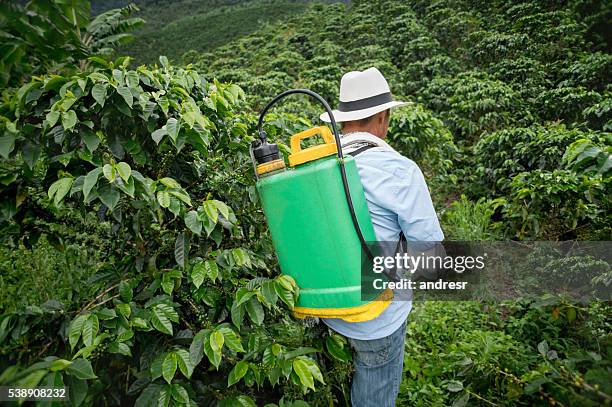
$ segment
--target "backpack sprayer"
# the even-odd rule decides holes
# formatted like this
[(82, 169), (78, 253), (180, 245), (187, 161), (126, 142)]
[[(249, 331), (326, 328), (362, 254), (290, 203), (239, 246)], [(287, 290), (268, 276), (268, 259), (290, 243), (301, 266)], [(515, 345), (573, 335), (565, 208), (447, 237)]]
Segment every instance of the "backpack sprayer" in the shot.
[[(343, 155), (337, 124), (328, 103), (318, 94), (306, 89), (292, 89), (279, 94), (265, 106), (259, 117), (258, 126), (259, 139), (251, 143), (250, 151), (257, 180), (256, 185), (282, 272), (294, 278), (300, 289), (300, 295), (292, 313), (298, 318), (308, 317), (340, 318), (350, 322), (368, 321), (376, 317), (390, 304), (392, 292), (388, 290), (361, 295), (361, 270), (364, 252), (371, 260), (372, 256), (366, 242), (376, 240), (361, 181), (353, 157)], [(324, 107), (330, 118), (333, 134), (327, 126), (315, 127), (293, 135), (290, 140), (289, 170), (280, 154), (277, 144), (269, 143), (263, 127), (264, 118), (270, 108), (282, 99), (293, 94), (305, 94), (317, 100)], [(301, 141), (317, 135), (321, 136), (325, 143), (302, 149)]]

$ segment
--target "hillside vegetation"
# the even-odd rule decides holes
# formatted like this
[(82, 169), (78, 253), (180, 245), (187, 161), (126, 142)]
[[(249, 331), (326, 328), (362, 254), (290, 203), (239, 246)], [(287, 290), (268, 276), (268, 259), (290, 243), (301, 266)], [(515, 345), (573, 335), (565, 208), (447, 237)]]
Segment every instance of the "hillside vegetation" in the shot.
[[(349, 405), (352, 353), (345, 338), (315, 321), (293, 319), (290, 312), (300, 292), (291, 276), (281, 275), (257, 195), (248, 148), (255, 135), (258, 109), (277, 93), (292, 87), (309, 87), (336, 104), (339, 78), (348, 70), (377, 66), (388, 78), (395, 96), (413, 103), (392, 113), (389, 142), (423, 169), (448, 240), (610, 240), (612, 163), (609, 4), (590, 0), (513, 2), (457, 0), (415, 1), (367, 0), (341, 4), (299, 4), (254, 2), (199, 14), (213, 2), (183, 1), (169, 12), (153, 0), (138, 3), (165, 23), (136, 41), (161, 41), (136, 57), (152, 63), (136, 66), (123, 47), (141, 23), (132, 6), (91, 17), (85, 2), (56, 1), (0, 4), (0, 47), (0, 239), (0, 385), (15, 387), (69, 387), (72, 406), (244, 406), (289, 407)], [(559, 295), (503, 301), (417, 302), (409, 318), (404, 373), (398, 404), (421, 406), (596, 406), (612, 404), (612, 315), (609, 301), (577, 303)], [(298, 97), (275, 110), (264, 127), (270, 138), (282, 144), (294, 133), (317, 123), (319, 108)], [(532, 264), (539, 273), (559, 273), (561, 278), (583, 280), (589, 265), (598, 265), (601, 274), (595, 283), (611, 287), (612, 271), (609, 262), (589, 257), (566, 255), (560, 263), (545, 257)], [(234, 39), (211, 50), (204, 40), (191, 43), (190, 28), (212, 16), (221, 38)], [(269, 16), (264, 4), (293, 16), (262, 25), (241, 12), (251, 8)], [(172, 63), (161, 51), (186, 62)], [(209, 44), (218, 35), (208, 31)]]
[[(610, 157), (611, 93), (612, 56), (607, 52), (610, 44), (604, 23), (612, 11), (597, 2), (588, 5), (581, 1), (562, 3), (523, 2), (519, 3), (452, 1), (355, 1), (347, 8), (341, 4), (311, 6), (308, 12), (231, 43), (209, 54), (189, 53), (185, 58), (209, 76), (241, 85), (256, 109), (273, 95), (289, 88), (303, 87), (315, 90), (331, 101), (338, 100), (338, 82), (343, 72), (376, 66), (385, 74), (396, 97), (414, 101), (413, 108), (396, 112), (389, 135), (399, 149), (407, 153), (418, 146), (417, 154), (408, 155), (437, 176), (446, 175), (452, 162), (452, 185), (444, 177), (445, 193), (465, 193), (471, 198), (497, 199), (494, 219), (503, 222), (503, 233), (506, 238), (593, 239), (611, 237), (609, 190), (612, 161)], [(293, 112), (316, 118), (318, 110), (304, 110), (304, 105), (295, 105)], [(440, 204), (446, 200), (441, 195), (436, 201)]]
[(219, 46), (250, 33), (269, 23), (297, 14), (305, 10), (308, 2), (304, 0), (255, 0), (247, 1), (225, 0), (212, 1), (190, 0), (182, 0), (169, 3), (163, 2), (148, 2), (139, 6), (142, 10), (138, 15), (148, 23), (137, 34), (136, 40), (120, 51), (134, 57), (137, 63), (149, 63), (156, 62), (159, 55), (166, 55), (172, 60), (178, 61), (183, 53), (189, 50), (200, 52), (210, 51)]

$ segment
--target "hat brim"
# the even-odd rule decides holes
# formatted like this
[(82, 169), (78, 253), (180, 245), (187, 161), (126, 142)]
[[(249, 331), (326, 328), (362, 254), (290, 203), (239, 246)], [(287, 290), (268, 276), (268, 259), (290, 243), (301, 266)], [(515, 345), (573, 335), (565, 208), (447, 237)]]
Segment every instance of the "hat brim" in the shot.
[[(387, 109), (399, 107), (408, 104), (408, 102), (398, 101), (393, 101), (384, 104), (365, 109), (352, 111), (348, 112), (344, 112), (337, 110), (333, 110), (332, 112), (336, 122), (344, 122), (364, 119), (368, 117), (372, 116)], [(327, 112), (320, 114), (320, 119), (325, 122), (331, 122), (329, 115)]]

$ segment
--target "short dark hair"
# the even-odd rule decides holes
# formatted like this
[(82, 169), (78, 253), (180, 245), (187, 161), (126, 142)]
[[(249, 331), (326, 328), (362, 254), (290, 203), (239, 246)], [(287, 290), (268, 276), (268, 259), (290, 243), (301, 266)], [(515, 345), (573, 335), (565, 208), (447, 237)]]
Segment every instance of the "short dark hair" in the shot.
[[(373, 120), (376, 115), (376, 114), (373, 115), (362, 119), (351, 121), (351, 123), (355, 123), (357, 126), (362, 127), (366, 126)], [(388, 115), (390, 114), (390, 109), (386, 109), (384, 112)]]

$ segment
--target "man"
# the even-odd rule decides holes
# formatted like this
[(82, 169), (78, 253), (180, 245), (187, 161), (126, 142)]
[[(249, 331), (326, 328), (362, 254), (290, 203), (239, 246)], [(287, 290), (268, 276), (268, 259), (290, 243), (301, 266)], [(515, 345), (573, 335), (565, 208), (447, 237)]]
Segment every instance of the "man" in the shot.
[[(402, 232), (407, 241), (431, 241), (440, 242), (444, 239), (423, 174), (417, 165), (411, 160), (402, 156), (384, 141), (388, 131), (391, 108), (401, 106), (407, 103), (392, 100), (388, 83), (378, 69), (370, 68), (364, 71), (349, 72), (342, 77), (340, 87), (340, 102), (337, 110), (333, 111), (335, 121), (343, 123), (342, 150), (348, 154), (353, 153), (363, 186), (377, 241), (396, 242)], [(381, 407), (394, 406), (402, 377), (405, 333), (407, 317), (412, 307), (411, 301), (398, 299), (396, 295), (390, 305), (376, 318), (369, 321), (352, 323), (337, 319), (322, 319), (330, 328), (347, 337), (354, 351), (354, 373), (351, 391), (352, 407)], [(325, 112), (320, 118), (327, 122), (331, 121)]]

